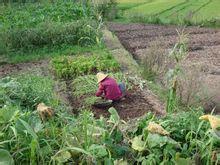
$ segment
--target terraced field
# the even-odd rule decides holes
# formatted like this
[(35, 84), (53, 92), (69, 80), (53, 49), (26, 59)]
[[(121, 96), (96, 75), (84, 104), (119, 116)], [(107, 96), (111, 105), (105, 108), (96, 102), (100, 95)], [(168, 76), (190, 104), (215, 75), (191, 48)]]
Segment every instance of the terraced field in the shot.
[(220, 10), (219, 12), (220, 5), (220, 1), (218, 0), (152, 0), (138, 1), (135, 3), (129, 1), (123, 0), (118, 0), (119, 6), (119, 8), (123, 9), (125, 12), (124, 11), (124, 16), (128, 18), (132, 15), (141, 15), (145, 17), (147, 17), (151, 16), (155, 18), (160, 18), (161, 22), (168, 23), (172, 22), (173, 23), (179, 23), (184, 20), (190, 21), (193, 23), (197, 24), (212, 20), (219, 20), (220, 18)]
[[(212, 98), (212, 103), (213, 101), (215, 105), (220, 103), (220, 43), (220, 29), (214, 29), (194, 27), (189, 27), (184, 29), (187, 34), (188, 38), (188, 49), (189, 51), (186, 59), (183, 63), (185, 70), (189, 70), (189, 72), (193, 71), (188, 68), (196, 68), (196, 65), (200, 67), (199, 75), (203, 75), (201, 81), (208, 97)], [(141, 24), (122, 24), (110, 23), (109, 27), (118, 37), (126, 49), (130, 51), (135, 59), (141, 63), (145, 58), (153, 42), (157, 42), (157, 48), (162, 50), (162, 52), (167, 52), (174, 47), (178, 37), (176, 29), (182, 30), (182, 28), (175, 26), (160, 26)]]

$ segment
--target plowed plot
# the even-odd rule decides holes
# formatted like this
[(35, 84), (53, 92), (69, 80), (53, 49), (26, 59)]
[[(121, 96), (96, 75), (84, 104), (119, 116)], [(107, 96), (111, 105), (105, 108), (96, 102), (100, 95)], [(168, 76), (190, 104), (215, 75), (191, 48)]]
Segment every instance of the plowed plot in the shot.
[[(101, 116), (105, 117), (109, 117), (110, 116), (110, 112), (109, 114), (108, 110), (110, 107), (114, 107), (117, 111), (121, 119), (125, 120), (126, 121), (130, 119), (136, 118), (142, 116), (147, 113), (150, 112), (152, 112), (158, 115), (163, 115), (164, 112), (155, 110), (149, 101), (149, 97), (143, 91), (138, 88), (140, 87), (133, 87), (133, 89), (129, 90), (124, 98), (118, 102), (116, 102), (111, 105), (107, 107), (103, 107), (99, 108), (92, 106), (89, 109), (93, 112), (95, 117), (98, 118)], [(76, 111), (74, 112), (77, 112), (77, 110), (82, 108), (83, 109), (85, 103), (81, 100), (84, 100), (88, 97), (92, 95), (90, 94), (86, 94), (78, 98), (72, 98), (74, 97), (68, 98), (73, 101), (71, 102), (72, 106)]]
[[(183, 64), (185, 66), (185, 70), (189, 70), (188, 72), (192, 72), (191, 71), (188, 66), (197, 65), (201, 68), (199, 72), (203, 75), (202, 82), (204, 87), (203, 88), (206, 92), (207, 96), (216, 107), (220, 110), (220, 46), (220, 29), (216, 29), (193, 27), (184, 28), (184, 32), (188, 35), (188, 41), (187, 43), (189, 52), (187, 57)], [(142, 63), (143, 59), (148, 55), (147, 51), (150, 49), (153, 42), (157, 42), (157, 48), (162, 50), (168, 54), (169, 50), (174, 46), (178, 38), (177, 30), (182, 32), (183, 28), (182, 27), (174, 26), (161, 26), (157, 25), (137, 24), (129, 24), (109, 23), (108, 25), (109, 29), (115, 33), (118, 37), (120, 41), (123, 45), (133, 56), (139, 63)]]
[[(132, 90), (131, 92), (130, 90), (124, 100), (122, 100), (119, 102), (113, 104), (113, 106), (117, 111), (119, 115), (121, 118), (122, 119), (126, 120), (142, 116), (148, 112), (153, 111), (152, 105), (150, 105), (145, 97), (146, 97), (140, 90), (138, 91)], [(105, 117), (109, 117), (110, 115), (108, 111), (108, 108), (110, 107), (102, 108), (97, 108), (93, 107), (92, 110), (96, 118), (97, 117), (103, 116)]]

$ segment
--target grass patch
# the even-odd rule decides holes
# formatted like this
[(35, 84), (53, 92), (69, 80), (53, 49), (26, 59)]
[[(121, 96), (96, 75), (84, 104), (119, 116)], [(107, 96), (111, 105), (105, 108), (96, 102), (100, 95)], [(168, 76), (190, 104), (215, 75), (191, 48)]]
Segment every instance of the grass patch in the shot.
[(0, 8), (0, 15), (3, 17), (0, 17), (1, 27), (0, 25), (0, 30), (5, 29), (17, 28), (21, 29), (26, 28), (31, 28), (35, 27), (41, 23), (50, 21), (57, 22), (70, 22), (84, 17), (84, 15), (83, 10), (81, 5), (76, 3), (77, 2), (65, 1), (56, 1), (52, 3), (48, 2), (43, 2), (43, 1), (39, 3), (25, 3), (21, 4), (17, 3), (13, 4), (13, 3), (6, 5), (2, 5)]
[(131, 0), (118, 0), (116, 1), (118, 4), (118, 8), (121, 10), (126, 10), (131, 8), (136, 7), (140, 5), (142, 5), (146, 3), (148, 3), (152, 0), (136, 0), (135, 2)]
[(212, 0), (211, 3), (210, 3), (202, 8), (195, 14), (194, 21), (204, 21), (202, 20), (213, 21), (211, 20), (216, 19), (220, 20), (220, 11), (219, 13), (220, 4), (218, 0)]
[(172, 7), (182, 3), (183, 2), (185, 1), (183, 0), (164, 0), (166, 1), (162, 0), (155, 0), (151, 2), (137, 7), (131, 9), (125, 12), (132, 13), (141, 13), (147, 15), (154, 15), (159, 13)]
[(64, 45), (63, 43), (63, 45), (52, 47), (54, 48), (46, 47), (41, 48), (30, 52), (16, 51), (18, 52), (12, 52), (4, 56), (2, 54), (2, 57), (4, 57), (2, 62), (7, 63), (13, 64), (18, 63), (27, 62), (36, 61), (44, 59), (48, 59), (61, 56), (69, 56), (73, 55), (82, 54), (86, 52), (92, 51), (96, 52), (100, 52), (100, 47), (98, 46), (86, 47), (82, 47), (77, 45), (73, 46), (69, 45)]
[[(190, 1), (180, 0), (165, 1), (161, 0), (154, 0), (146, 3), (140, 4), (136, 6), (131, 2), (125, 3), (125, 8), (121, 7), (123, 9), (123, 13), (120, 15), (119, 19), (114, 21), (125, 22), (140, 22), (144, 23), (163, 24), (169, 24), (186, 25), (190, 26), (191, 25), (197, 25), (204, 26), (219, 27), (220, 23), (219, 22), (220, 17), (218, 9), (219, 7), (219, 1), (217, 0), (212, 1), (208, 0), (194, 0)], [(119, 8), (124, 3), (119, 3)]]

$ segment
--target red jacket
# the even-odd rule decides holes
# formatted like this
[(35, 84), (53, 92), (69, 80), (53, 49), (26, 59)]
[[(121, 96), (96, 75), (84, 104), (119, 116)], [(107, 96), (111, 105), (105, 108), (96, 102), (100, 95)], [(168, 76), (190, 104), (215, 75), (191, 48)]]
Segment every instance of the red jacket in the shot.
[(113, 78), (108, 77), (106, 78), (102, 81), (100, 82), (98, 91), (96, 92), (96, 96), (98, 97), (102, 95), (104, 92), (104, 96), (106, 99), (113, 100), (117, 100), (121, 98), (122, 96), (122, 92), (121, 92), (117, 83)]

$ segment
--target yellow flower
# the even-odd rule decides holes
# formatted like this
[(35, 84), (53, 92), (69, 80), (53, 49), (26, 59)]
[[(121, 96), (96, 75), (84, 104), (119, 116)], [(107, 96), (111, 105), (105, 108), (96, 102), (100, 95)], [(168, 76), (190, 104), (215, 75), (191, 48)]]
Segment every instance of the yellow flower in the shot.
[(147, 125), (147, 130), (152, 133), (155, 133), (163, 135), (169, 135), (169, 132), (168, 132), (160, 125), (154, 122), (150, 122), (148, 126)]
[(220, 128), (220, 118), (217, 117), (212, 115), (204, 115), (202, 116), (198, 119), (209, 121), (212, 128), (212, 129), (216, 129), (215, 130), (219, 128)]

